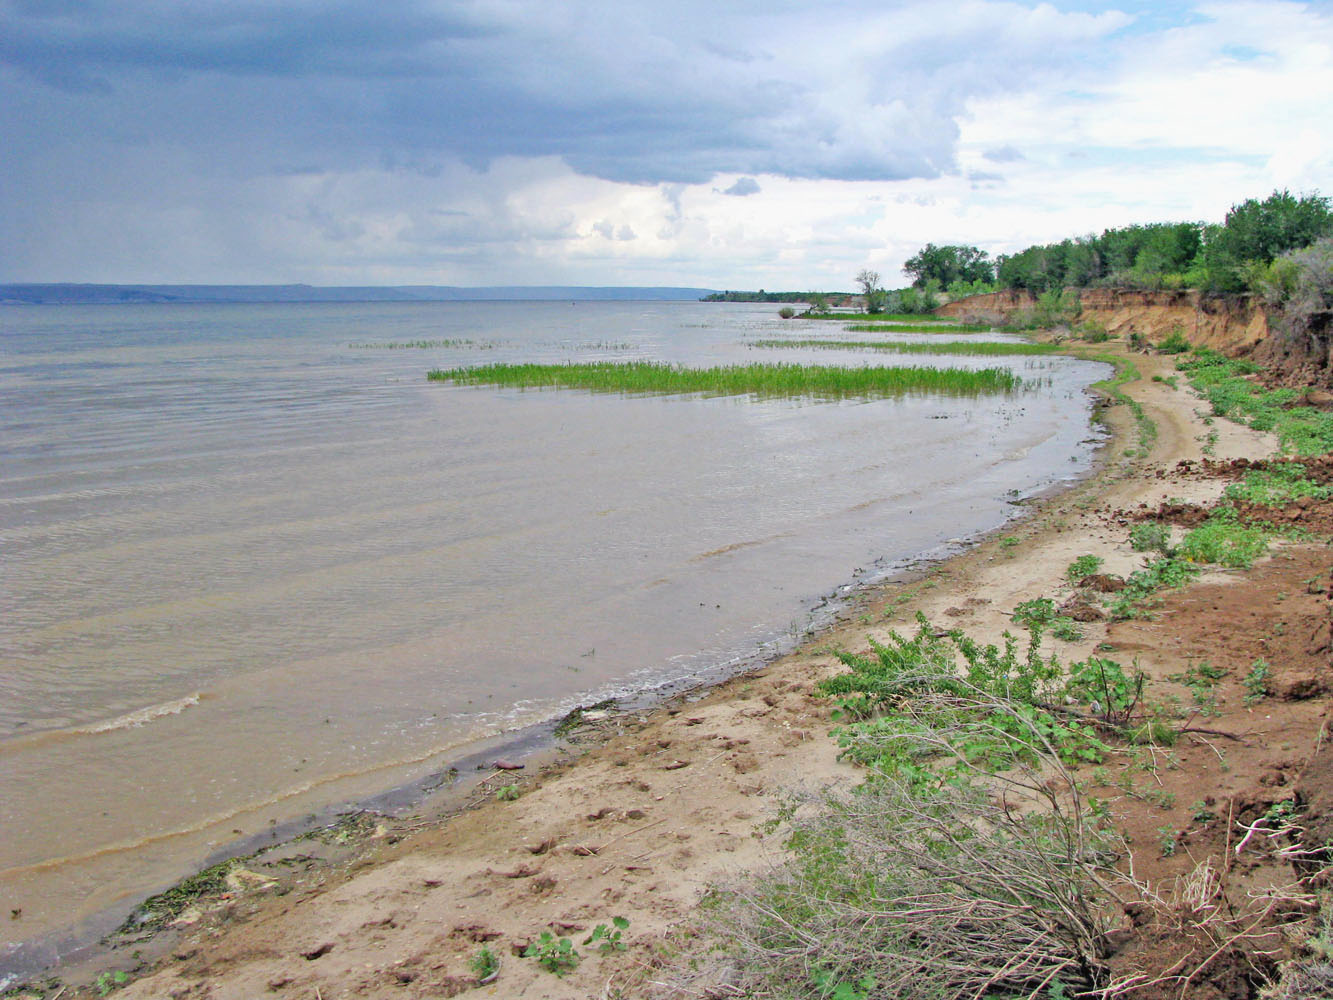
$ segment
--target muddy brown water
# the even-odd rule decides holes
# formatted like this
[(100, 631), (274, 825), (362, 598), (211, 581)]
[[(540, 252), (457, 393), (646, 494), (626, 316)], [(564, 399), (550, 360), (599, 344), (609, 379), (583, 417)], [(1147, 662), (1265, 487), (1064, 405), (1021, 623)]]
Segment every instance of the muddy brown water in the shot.
[(455, 387), (425, 382), (426, 369), (507, 360), (659, 359), (697, 365), (765, 360), (834, 362), (830, 352), (758, 350), (745, 341), (779, 334), (847, 336), (834, 325), (780, 321), (770, 306), (685, 303), (440, 303), (0, 308), (0, 601), (0, 905), (22, 917), (0, 922), (0, 974), (20, 943), (129, 906), (229, 843), (442, 770), (483, 739), (564, 713), (573, 706), (705, 677), (795, 638), (828, 595), (1004, 522), (1015, 500), (1085, 473), (1093, 455), (1086, 388), (1106, 367), (1058, 358), (985, 359), (837, 355), (849, 364), (1012, 365), (1033, 387), (1011, 396), (842, 402), (626, 396)]

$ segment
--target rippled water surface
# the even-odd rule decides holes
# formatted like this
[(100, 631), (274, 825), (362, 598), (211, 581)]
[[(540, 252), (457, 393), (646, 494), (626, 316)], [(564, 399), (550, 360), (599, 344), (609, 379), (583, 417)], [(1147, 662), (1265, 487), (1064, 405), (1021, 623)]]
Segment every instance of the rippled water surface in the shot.
[[(577, 703), (686, 678), (746, 656), (800, 627), (817, 598), (869, 571), (1001, 523), (1012, 499), (1084, 472), (1091, 458), (1085, 389), (1100, 367), (1066, 359), (944, 359), (747, 348), (753, 338), (840, 332), (834, 325), (779, 321), (772, 306), (678, 303), (443, 303), (0, 308), (0, 601), (0, 892), (25, 920), (0, 924), (11, 942), (135, 897), (238, 835), (441, 769), (473, 739), (561, 713)], [(697, 365), (768, 360), (891, 364), (1010, 365), (1039, 386), (1014, 396), (847, 402), (642, 397), (456, 387), (425, 381), (426, 369), (507, 360), (582, 360), (643, 357)], [(435, 347), (385, 347), (424, 339)]]

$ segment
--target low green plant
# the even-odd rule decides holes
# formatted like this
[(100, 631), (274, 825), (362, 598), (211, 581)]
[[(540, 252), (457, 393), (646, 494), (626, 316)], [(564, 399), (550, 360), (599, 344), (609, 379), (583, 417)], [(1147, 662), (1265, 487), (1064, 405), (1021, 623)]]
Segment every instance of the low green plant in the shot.
[(1119, 620), (1150, 617), (1150, 609), (1160, 591), (1181, 587), (1200, 573), (1198, 566), (1193, 563), (1168, 556), (1162, 556), (1150, 562), (1144, 567), (1130, 574), (1123, 589), (1112, 598), (1107, 607), (1112, 619)]
[(1011, 617), (1011, 621), (1017, 624), (1029, 626), (1036, 624), (1046, 626), (1053, 622), (1059, 615), (1053, 600), (1049, 598), (1042, 597), (1022, 602), (1016, 605)]
[(1319, 455), (1333, 450), (1333, 412), (1295, 404), (1299, 394), (1294, 389), (1267, 389), (1248, 378), (1260, 372), (1259, 365), (1244, 359), (1230, 359), (1210, 349), (1196, 349), (1190, 358), (1177, 363), (1177, 368), (1185, 373), (1191, 384), (1211, 405), (1213, 413), (1262, 431), (1271, 431), (1277, 435), (1282, 451), (1296, 455)]
[(1183, 684), (1191, 693), (1196, 711), (1205, 716), (1215, 716), (1220, 714), (1219, 700), (1216, 689), (1220, 681), (1228, 672), (1225, 668), (1216, 667), (1204, 660), (1196, 664), (1190, 664), (1184, 672), (1170, 675), (1168, 679)]
[(1030, 628), (1037, 627), (1047, 629), (1055, 638), (1072, 642), (1081, 640), (1084, 636), (1083, 630), (1068, 616), (1060, 615), (1053, 601), (1043, 597), (1019, 603), (1015, 608), (1010, 621)]
[(629, 926), (629, 920), (622, 916), (613, 916), (610, 928), (605, 924), (598, 924), (582, 943), (585, 946), (594, 945), (601, 954), (608, 954), (627, 950), (628, 946), (622, 939), (623, 933)]
[(866, 975), (854, 982), (848, 982), (827, 969), (816, 969), (811, 972), (810, 983), (818, 990), (817, 997), (821, 1000), (869, 1000), (876, 985), (876, 981), (874, 975)]
[(1206, 823), (1211, 822), (1217, 819), (1217, 814), (1211, 810), (1203, 800), (1197, 800), (1191, 808), (1191, 816), (1194, 821), (1202, 823)]
[(1148, 416), (1141, 403), (1123, 392), (1121, 386), (1140, 379), (1142, 374), (1133, 362), (1118, 355), (1103, 353), (1081, 352), (1077, 355), (1086, 360), (1098, 361), (1111, 365), (1115, 372), (1111, 378), (1094, 383), (1092, 388), (1103, 393), (1112, 401), (1129, 409), (1135, 420), (1138, 447), (1134, 450), (1134, 454), (1149, 455), (1156, 440), (1157, 430), (1155, 422)]
[(1156, 521), (1142, 521), (1132, 526), (1130, 533), (1130, 544), (1135, 552), (1146, 552), (1155, 551), (1165, 555), (1170, 555), (1170, 526), (1164, 523)]
[(1070, 563), (1066, 570), (1065, 576), (1069, 582), (1076, 585), (1086, 577), (1098, 573), (1105, 561), (1100, 557), (1089, 554), (1085, 554), (1078, 557)]
[(512, 801), (517, 800), (520, 796), (520, 788), (516, 783), (497, 787), (495, 794), (496, 801)]
[(795, 309), (789, 306), (780, 307), (778, 314), (782, 319), (792, 319), (796, 314)]
[(537, 940), (529, 944), (523, 953), (523, 957), (534, 958), (539, 966), (556, 976), (561, 977), (576, 968), (581, 961), (581, 957), (574, 947), (573, 943), (568, 937), (558, 937), (549, 931), (542, 931)]
[(1247, 692), (1245, 699), (1246, 705), (1251, 705), (1263, 699), (1269, 694), (1268, 681), (1270, 674), (1270, 668), (1265, 659), (1261, 658), (1255, 660), (1250, 670), (1241, 681)]
[(94, 980), (93, 987), (100, 997), (105, 997), (113, 991), (126, 985), (130, 979), (129, 975), (123, 970), (101, 972)]
[(1319, 483), (1308, 476), (1306, 466), (1295, 462), (1273, 463), (1265, 468), (1249, 470), (1241, 481), (1227, 485), (1223, 496), (1230, 501), (1274, 506), (1305, 498), (1324, 499), (1333, 496), (1333, 485)]
[(1073, 619), (1067, 616), (1061, 616), (1052, 623), (1050, 633), (1054, 638), (1067, 642), (1080, 642), (1085, 636), (1085, 632)]
[(1178, 849), (1175, 831), (1170, 827), (1164, 826), (1158, 828), (1159, 842), (1159, 847), (1161, 852), (1161, 856), (1165, 858), (1174, 856)]
[(1263, 818), (1264, 822), (1270, 829), (1278, 830), (1290, 827), (1294, 824), (1298, 810), (1298, 806), (1295, 799), (1286, 799), (1273, 803), (1265, 812)]
[(469, 959), (469, 967), (478, 980), (486, 980), (490, 978), (499, 970), (499, 959), (490, 948), (484, 945)]
[(1176, 556), (1189, 562), (1214, 564), (1232, 568), (1248, 568), (1258, 558), (1266, 553), (1271, 530), (1261, 526), (1241, 524), (1234, 507), (1223, 506), (1214, 510), (1207, 521), (1191, 530), (1176, 549)]

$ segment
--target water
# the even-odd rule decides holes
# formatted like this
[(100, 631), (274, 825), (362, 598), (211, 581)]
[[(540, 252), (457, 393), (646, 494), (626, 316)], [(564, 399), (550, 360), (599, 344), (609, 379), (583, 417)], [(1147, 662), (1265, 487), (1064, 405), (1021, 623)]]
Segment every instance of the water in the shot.
[[(1085, 387), (1103, 367), (1066, 359), (1006, 359), (1041, 387), (1010, 397), (831, 403), (616, 396), (453, 387), (424, 380), (427, 368), (510, 360), (662, 359), (691, 365), (769, 360), (891, 364), (930, 363), (923, 358), (747, 348), (749, 338), (836, 332), (829, 325), (781, 322), (772, 306), (682, 303), (400, 303), (6, 308), (0, 311), (0, 601), (0, 902), (24, 918), (0, 923), (0, 947), (131, 901), (239, 836), (442, 769), (476, 739), (560, 714), (576, 704), (689, 678), (747, 657), (799, 629), (817, 599), (857, 577), (1004, 521), (1013, 499), (1085, 472), (1091, 459)], [(364, 346), (418, 340), (466, 340), (470, 343), (414, 350)], [(998, 361), (949, 358), (935, 364), (986, 366)]]

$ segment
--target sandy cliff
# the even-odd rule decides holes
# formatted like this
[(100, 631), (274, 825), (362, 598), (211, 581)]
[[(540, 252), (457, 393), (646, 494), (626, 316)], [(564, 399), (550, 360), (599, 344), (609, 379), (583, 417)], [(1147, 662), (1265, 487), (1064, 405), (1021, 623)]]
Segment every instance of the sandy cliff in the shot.
[[(1205, 296), (1196, 291), (1157, 291), (1130, 289), (1097, 288), (1081, 291), (1082, 321), (1103, 325), (1112, 337), (1138, 333), (1154, 343), (1178, 328), (1197, 346), (1206, 346), (1231, 355), (1248, 354), (1270, 335), (1268, 316), (1262, 306), (1240, 296)], [(1006, 291), (959, 300), (939, 309), (943, 315), (1006, 314), (1033, 307), (1036, 301), (1029, 293)]]

